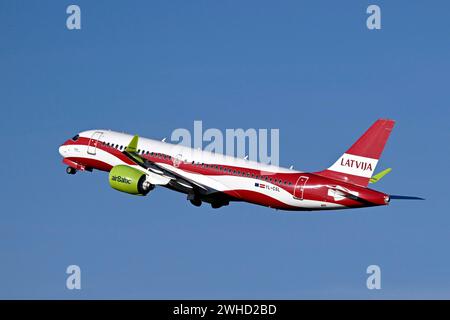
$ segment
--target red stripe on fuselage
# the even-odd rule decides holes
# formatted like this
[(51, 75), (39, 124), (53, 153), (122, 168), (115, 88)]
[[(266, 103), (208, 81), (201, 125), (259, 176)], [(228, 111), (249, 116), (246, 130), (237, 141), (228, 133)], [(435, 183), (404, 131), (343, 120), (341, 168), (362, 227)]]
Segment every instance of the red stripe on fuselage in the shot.
[[(104, 151), (116, 157), (123, 162), (129, 165), (133, 165), (136, 164), (121, 152), (121, 151), (114, 148), (105, 144), (100, 141), (96, 141), (96, 149), (99, 149)], [(78, 145), (89, 146), (90, 138), (80, 137), (75, 141), (71, 140), (66, 141), (63, 145)], [(90, 158), (86, 158), (82, 158), (79, 159), (88, 159)], [(93, 146), (92, 145), (92, 141), (90, 146), (95, 147)], [(84, 164), (83, 162), (80, 163)]]
[[(279, 173), (264, 171), (248, 168), (218, 164), (192, 163), (193, 162), (186, 163), (182, 161), (176, 163), (177, 159), (165, 154), (154, 152), (154, 154), (138, 154), (142, 157), (157, 164), (167, 164), (189, 173), (211, 176), (235, 176), (254, 179), (258, 176), (257, 180), (268, 184), (272, 184), (287, 191), (287, 192), (292, 193), (299, 175), (298, 173)], [(131, 165), (135, 165), (135, 163), (120, 151), (99, 141), (84, 137), (79, 137), (76, 141), (68, 140), (64, 145), (80, 145), (87, 146), (96, 142), (96, 147), (115, 156), (126, 164)], [(74, 161), (84, 166), (105, 171), (109, 171), (113, 166), (98, 160), (99, 168), (93, 164), (97, 163), (90, 158), (80, 157), (76, 157), (76, 161), (71, 158)]]
[(370, 178), (357, 176), (355, 175), (345, 173), (341, 173), (336, 171), (328, 170), (323, 170), (325, 171), (315, 172), (316, 176), (317, 175), (343, 182), (348, 183), (354, 184), (360, 186), (365, 187), (368, 185)]
[[(365, 195), (374, 198), (374, 205), (382, 204), (380, 198), (380, 193), (366, 188), (362, 188), (355, 185), (343, 182), (339, 176), (334, 177), (334, 172), (327, 170), (316, 174), (306, 173), (279, 173), (262, 171), (254, 169), (217, 164), (195, 164), (178, 161), (171, 156), (153, 152), (153, 156), (149, 153), (139, 155), (155, 163), (166, 164), (187, 172), (201, 175), (212, 176), (232, 176), (251, 179), (255, 182), (262, 182), (263, 185), (270, 186), (275, 186), (286, 191), (293, 196), (295, 185), (301, 175), (308, 178), (303, 191), (304, 199), (338, 204), (349, 207), (354, 207), (369, 206), (370, 204), (363, 205), (359, 202), (352, 199), (345, 198), (337, 201), (328, 195), (328, 190), (337, 185), (360, 192), (360, 196)], [(275, 190), (273, 197), (267, 195), (260, 192), (262, 187), (255, 187), (255, 190), (228, 190), (223, 192), (238, 199), (269, 207), (288, 210), (301, 210), (301, 207), (291, 206), (284, 203), (276, 199), (277, 194)], [(111, 171), (112, 165), (100, 160), (84, 157), (68, 157), (67, 159), (83, 165), (87, 167), (105, 171)], [(131, 165), (136, 164), (120, 151), (97, 140), (96, 148), (104, 151), (116, 157), (126, 164)], [(81, 137), (76, 141), (68, 140), (64, 145), (80, 145), (89, 146), (90, 141), (92, 147), (92, 142), (90, 138)], [(257, 175), (260, 179), (255, 179)]]
[(241, 200), (252, 203), (272, 208), (288, 210), (298, 210), (298, 207), (288, 205), (274, 198), (259, 192), (241, 189), (237, 190), (227, 190), (222, 192), (235, 198), (237, 193), (239, 196), (238, 200)]
[(67, 157), (66, 159), (70, 160), (83, 165), (86, 167), (108, 172), (112, 169), (111, 165), (105, 162), (98, 160), (90, 158), (78, 157)]

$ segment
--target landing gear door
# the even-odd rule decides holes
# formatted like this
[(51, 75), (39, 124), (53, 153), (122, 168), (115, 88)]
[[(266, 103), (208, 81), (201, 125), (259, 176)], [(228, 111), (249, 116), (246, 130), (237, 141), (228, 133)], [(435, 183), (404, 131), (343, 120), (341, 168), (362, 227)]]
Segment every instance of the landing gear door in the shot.
[(97, 154), (96, 153), (96, 151), (97, 145), (100, 139), (103, 134), (103, 132), (97, 131), (93, 133), (93, 134), (89, 141), (88, 146), (87, 153), (93, 155)]
[(303, 200), (304, 196), (304, 191), (306, 183), (307, 182), (309, 178), (305, 176), (300, 176), (297, 181), (295, 185), (293, 194), (294, 198), (299, 200)]

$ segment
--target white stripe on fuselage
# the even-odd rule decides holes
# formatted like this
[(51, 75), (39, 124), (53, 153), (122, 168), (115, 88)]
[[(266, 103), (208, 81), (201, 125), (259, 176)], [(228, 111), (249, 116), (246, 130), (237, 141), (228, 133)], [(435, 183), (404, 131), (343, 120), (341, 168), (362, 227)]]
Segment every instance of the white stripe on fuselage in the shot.
[[(293, 170), (272, 165), (265, 164), (249, 160), (241, 159), (230, 156), (212, 152), (194, 149), (185, 146), (177, 145), (156, 140), (139, 137), (137, 149), (161, 153), (177, 158), (180, 154), (187, 163), (194, 161), (207, 164), (213, 164), (233, 166), (275, 173), (299, 173), (301, 172)], [(102, 141), (108, 142), (112, 142), (123, 146), (127, 146), (131, 140), (133, 136), (128, 134), (112, 131), (98, 130), (91, 130), (80, 133), (80, 136), (90, 138), (94, 132), (103, 132)]]
[(328, 170), (368, 178), (372, 176), (376, 166), (379, 160), (376, 159), (354, 155), (352, 154), (344, 153)]

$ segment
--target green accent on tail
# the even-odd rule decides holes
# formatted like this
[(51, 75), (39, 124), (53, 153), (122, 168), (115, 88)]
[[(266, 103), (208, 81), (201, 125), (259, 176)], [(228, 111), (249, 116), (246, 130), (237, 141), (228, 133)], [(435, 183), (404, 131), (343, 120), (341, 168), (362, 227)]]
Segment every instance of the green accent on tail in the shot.
[(127, 147), (126, 147), (125, 151), (132, 153), (135, 153), (137, 149), (138, 139), (139, 139), (138, 135), (135, 135), (132, 139)]
[(392, 171), (392, 168), (388, 168), (378, 173), (373, 176), (372, 177), (369, 182), (371, 183), (375, 183), (382, 179), (382, 178), (390, 172)]

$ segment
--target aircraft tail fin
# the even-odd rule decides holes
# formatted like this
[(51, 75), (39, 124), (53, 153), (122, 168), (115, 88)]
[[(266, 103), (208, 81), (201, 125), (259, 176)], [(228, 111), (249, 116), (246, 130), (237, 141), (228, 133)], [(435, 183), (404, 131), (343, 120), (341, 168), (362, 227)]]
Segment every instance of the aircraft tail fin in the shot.
[(324, 171), (318, 172), (316, 174), (330, 178), (366, 187), (370, 180), (387, 141), (396, 121), (385, 119), (379, 119), (330, 167)]

